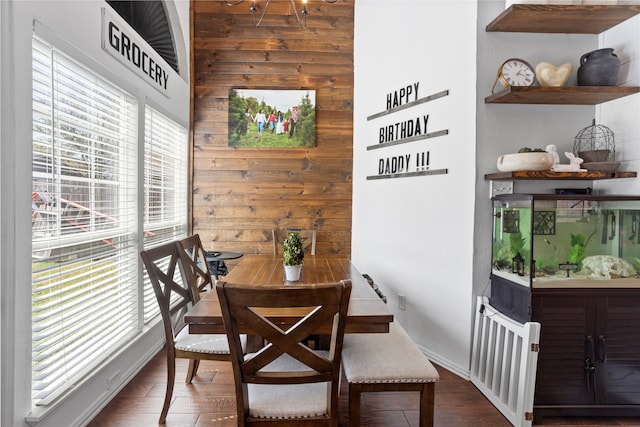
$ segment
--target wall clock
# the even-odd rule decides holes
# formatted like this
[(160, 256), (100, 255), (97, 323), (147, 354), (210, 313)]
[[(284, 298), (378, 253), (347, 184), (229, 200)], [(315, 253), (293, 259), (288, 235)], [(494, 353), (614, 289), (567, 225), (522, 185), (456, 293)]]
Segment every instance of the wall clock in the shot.
[(499, 82), (506, 88), (512, 86), (532, 86), (535, 81), (535, 70), (527, 61), (517, 58), (510, 58), (503, 62), (498, 69), (498, 72), (492, 88), (492, 93), (494, 93), (496, 84)]

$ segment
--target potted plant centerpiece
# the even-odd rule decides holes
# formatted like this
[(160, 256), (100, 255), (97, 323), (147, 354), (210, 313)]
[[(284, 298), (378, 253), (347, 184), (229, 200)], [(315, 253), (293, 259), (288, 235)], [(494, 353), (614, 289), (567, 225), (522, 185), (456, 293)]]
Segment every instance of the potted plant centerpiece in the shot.
[(285, 274), (285, 281), (296, 281), (300, 280), (301, 273), (304, 256), (302, 241), (297, 232), (289, 232), (283, 244), (283, 259)]

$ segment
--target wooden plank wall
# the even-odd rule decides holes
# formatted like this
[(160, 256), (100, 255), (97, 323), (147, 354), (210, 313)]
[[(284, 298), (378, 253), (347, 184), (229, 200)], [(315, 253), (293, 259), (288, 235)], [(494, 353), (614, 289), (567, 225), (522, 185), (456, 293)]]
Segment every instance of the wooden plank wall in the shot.
[[(353, 134), (353, 58), (354, 0), (340, 0), (331, 4), (316, 0), (308, 0), (307, 29), (300, 29), (289, 0), (272, 0), (260, 26), (253, 26), (249, 0), (235, 6), (229, 6), (226, 1), (191, 0), (191, 121), (192, 173), (191, 228), (193, 233), (199, 233), (206, 249), (237, 250), (247, 253), (273, 253), (272, 229), (284, 230), (289, 227), (317, 230), (317, 254), (351, 254), (352, 160)], [(274, 89), (314, 89), (316, 93), (316, 148), (296, 149), (265, 149), (229, 148), (227, 138), (227, 117), (228, 93), (230, 88)], [(264, 7), (265, 0), (258, 0), (258, 8)]]

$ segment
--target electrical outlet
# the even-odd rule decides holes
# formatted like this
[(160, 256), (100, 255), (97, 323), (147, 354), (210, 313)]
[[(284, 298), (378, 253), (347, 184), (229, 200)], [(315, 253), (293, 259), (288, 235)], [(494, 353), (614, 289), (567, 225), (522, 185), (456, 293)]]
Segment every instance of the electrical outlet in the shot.
[(514, 185), (513, 181), (501, 181), (497, 182), (492, 180), (490, 183), (490, 197), (502, 194), (512, 194), (514, 191)]
[(119, 370), (114, 373), (114, 374), (107, 378), (107, 390), (111, 389), (114, 385), (120, 381), (120, 374), (121, 374), (120, 370)]
[(398, 297), (398, 308), (401, 310), (406, 310), (406, 296), (402, 294), (399, 294)]

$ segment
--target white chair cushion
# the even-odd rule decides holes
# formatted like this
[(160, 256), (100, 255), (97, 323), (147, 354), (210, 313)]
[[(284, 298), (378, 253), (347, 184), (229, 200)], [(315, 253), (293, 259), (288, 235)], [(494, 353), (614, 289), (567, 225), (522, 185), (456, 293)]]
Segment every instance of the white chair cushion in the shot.
[[(187, 327), (183, 327), (175, 338), (175, 347), (180, 350), (214, 354), (230, 354), (227, 336), (223, 334), (190, 334)], [(244, 334), (241, 339), (243, 349), (246, 349), (246, 337)]]
[[(248, 384), (249, 408), (251, 416), (263, 418), (303, 418), (323, 415), (327, 414), (328, 401), (327, 403), (329, 382), (306, 384), (278, 385)], [(284, 354), (261, 370), (264, 371), (285, 371), (308, 370), (311, 369), (290, 356)], [(327, 357), (328, 352), (317, 352)], [(250, 358), (251, 354), (246, 356)]]
[(397, 322), (391, 322), (389, 333), (355, 334), (345, 334), (342, 355), (342, 362), (345, 375), (349, 383), (419, 383), (434, 382), (439, 380), (438, 373), (426, 356), (421, 352), (402, 327)]

